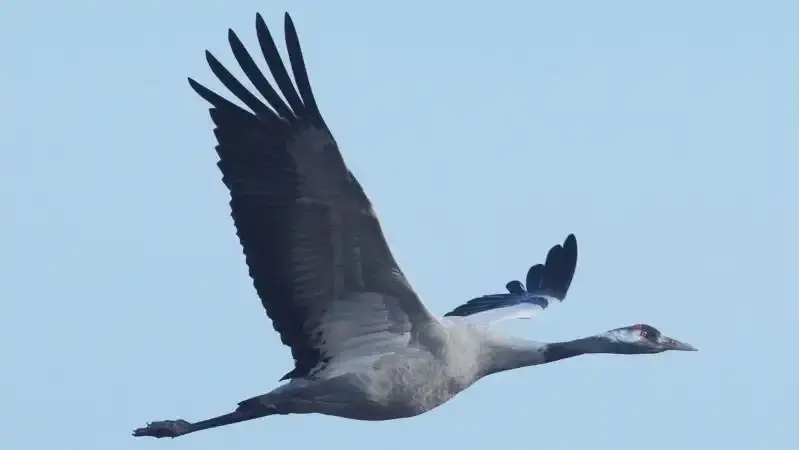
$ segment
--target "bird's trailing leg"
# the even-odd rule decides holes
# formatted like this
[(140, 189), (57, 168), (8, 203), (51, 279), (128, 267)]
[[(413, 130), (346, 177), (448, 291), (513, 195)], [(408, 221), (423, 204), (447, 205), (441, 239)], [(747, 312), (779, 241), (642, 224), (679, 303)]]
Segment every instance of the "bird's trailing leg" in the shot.
[(145, 427), (134, 430), (132, 435), (137, 437), (146, 436), (161, 438), (168, 437), (173, 438), (198, 431), (222, 426), (250, 420), (275, 414), (280, 414), (276, 407), (269, 405), (265, 405), (255, 402), (245, 402), (240, 404), (236, 411), (209, 419), (193, 423), (180, 419), (176, 420), (158, 421), (148, 423)]

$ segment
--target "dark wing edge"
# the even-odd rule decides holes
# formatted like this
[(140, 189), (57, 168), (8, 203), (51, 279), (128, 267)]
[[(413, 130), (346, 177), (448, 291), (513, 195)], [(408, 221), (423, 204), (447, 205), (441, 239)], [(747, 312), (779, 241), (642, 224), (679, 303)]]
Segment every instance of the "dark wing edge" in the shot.
[(544, 264), (535, 264), (529, 270), (526, 278), (527, 284), (526, 288), (519, 280), (512, 280), (506, 284), (506, 288), (510, 293), (486, 295), (472, 299), (449, 312), (444, 316), (467, 316), (494, 309), (526, 303), (537, 305), (546, 308), (549, 304), (548, 297), (553, 297), (561, 301), (565, 299), (576, 270), (577, 260), (577, 242), (574, 234), (569, 234), (562, 244), (555, 245), (549, 250)]
[[(206, 59), (213, 73), (232, 94), (245, 105), (246, 109), (230, 102), (189, 77), (189, 85), (212, 106), (210, 112), (217, 141), (218, 165), (231, 195), (231, 213), (255, 289), (283, 344), (289, 346), (296, 366), (280, 380), (311, 375), (331, 360), (324, 350), (325, 336), (316, 327), (333, 292), (340, 292), (343, 285), (360, 285), (365, 290), (390, 296), (399, 301), (410, 322), (426, 324), (433, 318), (410, 287), (392, 254), (370, 202), (358, 181), (348, 169), (320, 112), (311, 88), (297, 33), (290, 16), (286, 13), (284, 19), (286, 46), (294, 83), (288, 73), (270, 32), (261, 15), (256, 14), (256, 28), (259, 47), (278, 90), (272, 87), (236, 34), (229, 29), (228, 39), (237, 63), (266, 103), (254, 95), (231, 74), (210, 52), (206, 51)], [(356, 264), (361, 273), (347, 272), (343, 282), (332, 259), (341, 252), (330, 239), (332, 222), (330, 206), (306, 197), (303, 187), (324, 169), (344, 170), (344, 183), (337, 186), (350, 202), (347, 207), (358, 208), (358, 226), (345, 232), (348, 243), (357, 247), (345, 256), (352, 268)], [(299, 167), (297, 146), (320, 151), (305, 152)]]
[[(266, 104), (250, 92), (207, 50), (206, 58), (211, 70), (227, 89), (247, 107), (249, 111), (227, 100), (189, 77), (189, 84), (200, 96), (211, 104), (210, 114), (215, 126), (214, 133), (218, 142), (216, 149), (220, 159), (218, 165), (231, 195), (231, 212), (254, 286), (270, 319), (284, 344), (290, 347), (296, 367), (280, 380), (307, 375), (317, 364), (324, 363), (325, 357), (319, 347), (319, 335), (311, 336), (304, 319), (307, 315), (305, 308), (291, 301), (299, 287), (292, 281), (299, 277), (292, 265), (293, 244), (285, 238), (300, 227), (312, 233), (314, 227), (324, 226), (325, 209), (303, 204), (303, 215), (308, 217), (299, 223), (288, 218), (296, 211), (300, 178), (295, 161), (286, 149), (288, 142), (305, 129), (314, 127), (329, 133), (314, 98), (305, 68), (298, 37), (290, 16), (285, 14), (285, 31), (288, 54), (297, 88), (292, 83), (267, 26), (259, 13), (256, 17), (256, 28), (259, 45), (271, 73), (285, 101), (270, 84), (235, 33), (229, 29), (228, 39), (235, 58), (244, 73), (265, 100)], [(330, 243), (318, 239), (305, 243), (306, 248), (327, 251)], [(304, 272), (326, 272), (321, 268), (314, 268), (310, 257)], [(302, 289), (311, 292), (315, 287), (306, 285)]]

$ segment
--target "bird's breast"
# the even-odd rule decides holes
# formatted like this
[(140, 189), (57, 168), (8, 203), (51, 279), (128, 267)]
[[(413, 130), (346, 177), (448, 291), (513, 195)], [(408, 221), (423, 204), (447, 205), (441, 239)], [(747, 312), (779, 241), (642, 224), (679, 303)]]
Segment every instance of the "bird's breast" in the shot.
[(441, 405), (472, 384), (477, 380), (477, 356), (471, 348), (462, 346), (458, 348), (446, 349), (438, 355), (422, 350), (415, 350), (413, 354), (395, 353), (383, 355), (375, 361), (368, 383), (371, 400), (390, 409), (404, 411), (409, 416), (416, 415)]

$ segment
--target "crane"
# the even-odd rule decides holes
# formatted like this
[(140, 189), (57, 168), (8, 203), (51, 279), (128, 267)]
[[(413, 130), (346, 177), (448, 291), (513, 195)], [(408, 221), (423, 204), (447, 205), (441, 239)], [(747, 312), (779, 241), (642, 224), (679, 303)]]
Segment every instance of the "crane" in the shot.
[(197, 422), (178, 420), (153, 421), (133, 431), (133, 436), (176, 437), (202, 430), (273, 415), (317, 413), (359, 420), (388, 420), (415, 416), (438, 407), (480, 379), (494, 373), (557, 361), (586, 353), (651, 354), (670, 350), (695, 351), (694, 347), (663, 335), (651, 325), (637, 324), (566, 342), (542, 343), (504, 335), (492, 325), (511, 318), (528, 318), (565, 299), (577, 265), (577, 242), (573, 233), (549, 250), (544, 262), (530, 267), (524, 284), (516, 279), (506, 284), (507, 293), (478, 296), (440, 317), (430, 312), (411, 286), (393, 256), (372, 205), (360, 183), (349, 170), (313, 96), (295, 27), (287, 12), (283, 22), (293, 84), (269, 30), (260, 14), (256, 16), (257, 41), (280, 94), (272, 87), (236, 34), (230, 29), (228, 38), (234, 57), (265, 103), (243, 86), (209, 51), (205, 55), (212, 72), (247, 109), (242, 108), (190, 78), (188, 83), (210, 106), (222, 179), (229, 190), (231, 213), (254, 287), (283, 344), (290, 347), (295, 366), (279, 380), (287, 381), (268, 393), (241, 401), (233, 412)]

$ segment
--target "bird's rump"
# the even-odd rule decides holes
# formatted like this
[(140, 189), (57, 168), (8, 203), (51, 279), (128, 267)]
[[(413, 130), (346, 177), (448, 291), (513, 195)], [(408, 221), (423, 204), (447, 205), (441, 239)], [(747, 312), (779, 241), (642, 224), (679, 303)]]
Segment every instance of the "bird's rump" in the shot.
[(243, 72), (267, 102), (262, 101), (249, 91), (208, 51), (206, 57), (213, 73), (249, 110), (238, 106), (191, 79), (190, 86), (211, 105), (210, 114), (216, 127), (217, 151), (224, 184), (229, 188), (231, 212), (255, 288), (283, 343), (291, 347), (296, 367), (283, 378), (306, 376), (321, 369), (332, 357), (344, 358), (347, 348), (365, 344), (376, 346), (406, 334), (414, 324), (429, 321), (431, 316), (414, 293), (391, 253), (369, 199), (344, 162), (337, 144), (322, 118), (311, 89), (294, 25), (286, 14), (285, 31), (288, 54), (296, 89), (281, 59), (274, 41), (262, 17), (257, 15), (256, 26), (259, 46), (281, 94), (273, 88), (234, 32), (229, 30), (229, 40), (233, 53)]

